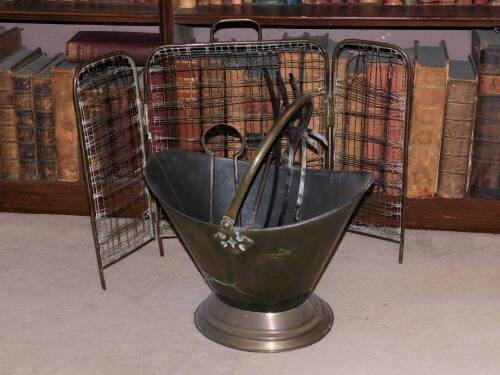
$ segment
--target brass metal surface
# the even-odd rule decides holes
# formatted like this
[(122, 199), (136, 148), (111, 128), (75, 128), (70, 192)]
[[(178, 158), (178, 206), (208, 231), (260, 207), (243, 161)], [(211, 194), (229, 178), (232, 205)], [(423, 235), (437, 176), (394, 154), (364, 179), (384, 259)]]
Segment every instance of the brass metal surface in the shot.
[(310, 345), (322, 339), (330, 330), (333, 324), (333, 313), (328, 304), (314, 294), (313, 294), (302, 304), (285, 312), (273, 313), (254, 312), (235, 308), (224, 303), (214, 294), (210, 294), (208, 298), (200, 305), (195, 313), (194, 320), (199, 331), (209, 339), (225, 346), (241, 350), (259, 352), (277, 352), (295, 349)]

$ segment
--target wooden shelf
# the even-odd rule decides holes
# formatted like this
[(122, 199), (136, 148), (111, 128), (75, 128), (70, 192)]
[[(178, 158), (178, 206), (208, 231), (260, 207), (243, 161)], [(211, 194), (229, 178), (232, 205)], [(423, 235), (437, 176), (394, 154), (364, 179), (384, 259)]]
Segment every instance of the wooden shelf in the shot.
[[(451, 230), (458, 231), (500, 233), (500, 200), (475, 198), (451, 199), (436, 198), (422, 200), (409, 198), (407, 206), (407, 216), (406, 220), (407, 228), (418, 229)], [(0, 211), (7, 212), (39, 213), (85, 215), (89, 214), (85, 187), (83, 182), (73, 183), (29, 181), (9, 180), (0, 180)]]
[(65, 2), (61, 1), (45, 2), (21, 1), (5, 2), (0, 3), (0, 21), (5, 22), (25, 22), (52, 23), (109, 24), (158, 25), (160, 21), (159, 16), (158, 6), (147, 4), (121, 3), (79, 2)]
[(38, 213), (60, 214), (83, 215), (88, 215), (88, 207), (86, 189), (83, 182), (69, 183), (47, 181), (15, 180), (0, 180), (0, 211), (5, 212)]
[(173, 22), (177, 24), (207, 26), (221, 19), (250, 18), (265, 26), (320, 28), (356, 28), (360, 27), (371, 28), (406, 28), (459, 29), (482, 28), (491, 28), (500, 26), (500, 7), (489, 7), (429, 6), (402, 6), (388, 7), (365, 5), (309, 5), (287, 6), (274, 5), (262, 6), (247, 5), (241, 6), (224, 6), (207, 6), (192, 8), (179, 8), (174, 11)]

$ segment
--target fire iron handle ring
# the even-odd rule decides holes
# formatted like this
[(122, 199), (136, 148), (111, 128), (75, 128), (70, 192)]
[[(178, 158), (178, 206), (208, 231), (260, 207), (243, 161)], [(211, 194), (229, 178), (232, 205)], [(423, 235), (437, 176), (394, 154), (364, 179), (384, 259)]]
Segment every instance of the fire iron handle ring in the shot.
[(201, 144), (204, 151), (207, 155), (213, 156), (214, 152), (210, 149), (208, 145), (208, 141), (213, 137), (225, 135), (231, 136), (235, 138), (240, 140), (241, 144), (239, 148), (235, 150), (234, 158), (239, 158), (245, 152), (246, 146), (246, 137), (239, 132), (235, 127), (224, 123), (220, 123), (211, 127), (204, 132), (201, 138)]
[(233, 27), (237, 25), (246, 24), (253, 28), (257, 32), (258, 36), (258, 41), (261, 42), (262, 40), (262, 29), (259, 23), (251, 19), (224, 19), (226, 20), (221, 20), (215, 23), (211, 26), (210, 33), (210, 43), (214, 43), (215, 38), (214, 37), (217, 30), (224, 28), (228, 28)]
[(308, 113), (312, 105), (311, 94), (303, 94), (295, 99), (275, 123), (260, 145), (253, 160), (250, 163), (242, 179), (239, 187), (225, 215), (220, 222), (223, 229), (228, 230), (232, 229), (242, 204), (259, 169), (266, 156), (286, 125), (297, 115), (298, 111), (304, 107)]

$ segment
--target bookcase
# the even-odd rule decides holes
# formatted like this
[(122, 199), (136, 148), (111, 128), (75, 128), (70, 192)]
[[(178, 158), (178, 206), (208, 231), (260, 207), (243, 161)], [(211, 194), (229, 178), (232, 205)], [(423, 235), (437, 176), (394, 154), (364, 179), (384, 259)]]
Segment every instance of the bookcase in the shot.
[[(290, 7), (277, 5), (257, 6), (234, 6), (200, 7), (189, 9), (174, 9), (171, 0), (161, 0), (159, 6), (129, 3), (69, 2), (9, 2), (0, 4), (0, 22), (68, 24), (123, 25), (159, 25), (164, 43), (172, 42), (174, 25), (208, 26), (221, 19), (251, 18), (268, 27), (299, 28), (366, 28), (403, 29), (463, 29), (500, 27), (500, 7), (478, 7), (438, 6), (417, 7), (339, 6), (320, 6), (302, 5)], [(472, 198), (454, 199), (435, 198), (431, 199), (409, 199), (406, 223), (409, 228), (468, 231), (500, 233), (500, 200)], [(0, 211), (9, 212), (48, 213), (87, 215), (88, 211), (84, 182), (73, 183), (0, 180)]]

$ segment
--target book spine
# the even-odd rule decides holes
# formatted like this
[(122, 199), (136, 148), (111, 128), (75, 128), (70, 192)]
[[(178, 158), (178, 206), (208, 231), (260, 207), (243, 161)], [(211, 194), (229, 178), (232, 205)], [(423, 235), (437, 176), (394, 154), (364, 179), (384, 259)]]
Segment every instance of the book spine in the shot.
[(32, 76), (21, 77), (13, 76), (14, 96), (14, 106), (16, 114), (16, 124), (17, 136), (20, 164), (19, 178), (23, 179), (31, 179), (38, 178), (36, 158), (36, 146), (35, 125), (33, 96), (33, 80)]
[(377, 62), (369, 62), (367, 65), (367, 82), (366, 109), (367, 117), (363, 131), (362, 165), (362, 169), (372, 173), (375, 181), (374, 191), (383, 191), (384, 180), (385, 148), (386, 125), (388, 105), (389, 75), (389, 64)]
[[(165, 86), (173, 87), (175, 82), (175, 78), (174, 74), (170, 72), (164, 75), (162, 71), (154, 71), (149, 73), (148, 96), (149, 96), (148, 111), (148, 118), (149, 132), (151, 137), (150, 148), (150, 152), (159, 152), (165, 149), (176, 149), (175, 140), (178, 136), (177, 129), (177, 123), (174, 122), (175, 114), (173, 107), (175, 100), (174, 90), (166, 90)], [(164, 105), (168, 103), (168, 108)]]
[(57, 176), (57, 164), (56, 144), (54, 120), (52, 100), (52, 86), (50, 78), (35, 78), (34, 85), (34, 99), (35, 121), (37, 152), (37, 168), (41, 179), (55, 180)]
[(333, 121), (335, 130), (335, 134), (330, 134), (336, 138), (330, 139), (331, 147), (335, 147), (333, 165), (334, 169), (342, 170), (343, 166), (342, 162), (345, 140), (343, 136), (340, 135), (346, 131), (345, 118), (346, 102), (347, 86), (346, 78), (347, 76), (347, 63), (348, 59), (345, 57), (339, 57), (336, 62), (335, 83), (338, 91), (332, 99), (333, 107)]
[(483, 95), (479, 91), (476, 116), (476, 127), (474, 141), (470, 189), (473, 196), (496, 198), (500, 198), (500, 115), (498, 109), (500, 105), (500, 91), (496, 96), (490, 95)]
[(438, 195), (447, 198), (461, 198), (466, 195), (468, 186), (471, 155), (471, 145), (474, 127), (477, 83), (472, 81), (449, 80), (448, 84), (447, 91), (441, 155), (438, 180)]
[(63, 69), (55, 68), (52, 72), (52, 81), (55, 129), (57, 160), (57, 177), (59, 181), (68, 182), (74, 182), (80, 180), (81, 172), (78, 149), (77, 123), (73, 99), (73, 78), (75, 71), (74, 69)]
[(432, 198), (437, 190), (437, 182), (441, 145), (446, 91), (447, 73), (448, 69), (444, 67), (427, 67), (417, 63), (415, 69), (415, 74), (413, 106), (408, 154), (408, 165), (407, 194), (409, 198)]
[[(325, 108), (325, 98), (324, 94), (325, 90), (325, 75), (326, 63), (322, 54), (316, 51), (304, 52), (302, 57), (303, 61), (301, 65), (303, 80), (303, 91), (312, 95), (313, 112), (309, 123), (308, 128), (320, 134), (326, 135), (324, 110)], [(326, 152), (322, 144), (318, 143), (318, 151), (308, 148), (306, 149), (308, 167), (318, 169), (324, 167), (323, 158)]]
[(195, 8), (196, 6), (196, 0), (179, 0), (178, 3), (178, 7), (181, 8)]
[(110, 153), (112, 156), (112, 169), (115, 176), (120, 177), (128, 176), (134, 172), (134, 160), (141, 146), (140, 141), (140, 135), (137, 130), (137, 126), (134, 126), (133, 122), (137, 115), (136, 98), (135, 86), (130, 84), (133, 79), (131, 69), (128, 73), (129, 77), (123, 76), (112, 85), (106, 88), (105, 93), (106, 100), (103, 109), (109, 116), (109, 128), (113, 129), (113, 135), (109, 140)]
[(407, 79), (405, 70), (403, 66), (398, 64), (390, 64), (390, 94), (387, 128), (387, 135), (385, 151), (385, 159), (386, 165), (384, 173), (384, 192), (390, 196), (401, 196), (403, 193), (403, 183), (404, 157), (406, 110), (406, 93)]
[(344, 125), (348, 130), (344, 132), (345, 138), (343, 142), (343, 149), (342, 153), (343, 157), (344, 170), (350, 170), (357, 171), (361, 169), (362, 163), (362, 152), (363, 144), (362, 139), (363, 129), (365, 126), (365, 98), (366, 88), (363, 83), (366, 78), (360, 73), (354, 80), (350, 73), (347, 79), (346, 93), (347, 97), (344, 101)]
[[(203, 133), (214, 126), (225, 122), (225, 76), (224, 72), (221, 68), (223, 65), (223, 59), (215, 57), (208, 57), (205, 59), (201, 60), (201, 92), (200, 105), (202, 128)], [(216, 156), (224, 156), (222, 152), (210, 144), (211, 143), (219, 142), (219, 139), (210, 139), (209, 144), (209, 148), (213, 151)]]
[(9, 71), (2, 71), (0, 74), (0, 143), (1, 167), (1, 176), (5, 178), (19, 178), (20, 167), (19, 156), (17, 143), (16, 116), (13, 97), (14, 97), (12, 79), (12, 73)]
[(191, 59), (189, 60), (177, 60), (175, 63), (175, 75), (176, 95), (178, 106), (178, 119), (179, 123), (178, 132), (178, 147), (185, 150), (194, 151), (201, 151), (201, 145), (200, 141), (202, 133), (200, 113), (200, 59)]
[[(228, 66), (225, 71), (226, 113), (226, 122), (238, 130), (243, 135), (245, 131), (246, 91), (245, 87), (246, 85), (246, 76), (247, 72), (245, 64), (234, 64), (233, 67), (230, 61)], [(234, 151), (234, 147), (228, 147), (228, 152), (226, 156), (232, 158)]]

